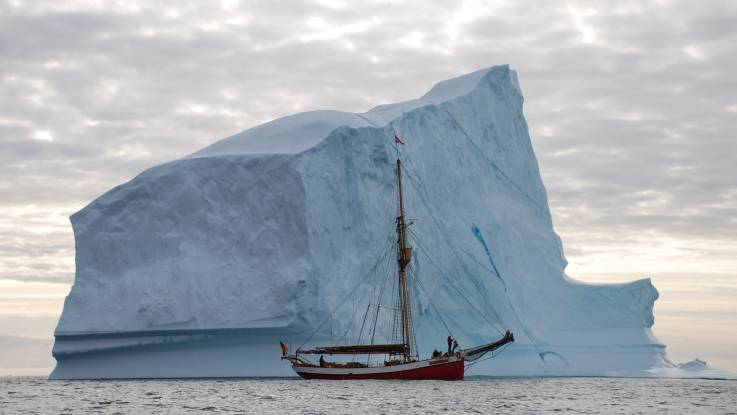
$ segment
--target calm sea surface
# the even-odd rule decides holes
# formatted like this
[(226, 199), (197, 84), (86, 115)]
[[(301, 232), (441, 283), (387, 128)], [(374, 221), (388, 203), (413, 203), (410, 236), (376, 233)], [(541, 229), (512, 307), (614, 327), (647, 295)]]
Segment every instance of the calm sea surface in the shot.
[(183, 380), (95, 381), (48, 381), (42, 378), (0, 377), (0, 414), (27, 413), (57, 414), (62, 413), (174, 413), (334, 414), (339, 413), (358, 415), (373, 413), (397, 414), (418, 413), (442, 413), (447, 414), (478, 413), (485, 414), (562, 412), (596, 414), (604, 413), (737, 414), (737, 382), (713, 380), (573, 378), (475, 379), (458, 382), (418, 381), (357, 381), (345, 382), (309, 381), (293, 379)]

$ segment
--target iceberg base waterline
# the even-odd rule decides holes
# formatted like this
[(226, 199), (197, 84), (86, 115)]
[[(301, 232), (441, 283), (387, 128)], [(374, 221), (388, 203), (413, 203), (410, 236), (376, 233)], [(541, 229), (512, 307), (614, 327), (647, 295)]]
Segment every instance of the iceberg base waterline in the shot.
[[(254, 332), (250, 330), (225, 329), (198, 331), (173, 331), (169, 333), (120, 333), (91, 336), (74, 336), (57, 338), (56, 366), (49, 379), (142, 378), (237, 377), (296, 377), (289, 364), (280, 360), (279, 340), (297, 345), (302, 338), (298, 335), (286, 336), (282, 333)], [(573, 346), (542, 350), (528, 343), (505, 350), (502, 358), (485, 359), (467, 368), (467, 376), (491, 376), (506, 377), (529, 376), (608, 376), (651, 377), (664, 375), (641, 369), (645, 367), (667, 367), (663, 345), (654, 345), (597, 347)], [(666, 375), (672, 377), (694, 375), (675, 371)], [(330, 339), (317, 339), (326, 343)]]

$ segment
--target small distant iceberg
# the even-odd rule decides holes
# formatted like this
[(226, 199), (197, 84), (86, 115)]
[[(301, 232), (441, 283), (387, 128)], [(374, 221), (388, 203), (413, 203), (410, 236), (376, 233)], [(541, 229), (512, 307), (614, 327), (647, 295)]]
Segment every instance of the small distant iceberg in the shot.
[(649, 371), (652, 377), (683, 378), (721, 379), (737, 379), (737, 373), (727, 371), (710, 367), (707, 362), (698, 358), (694, 358), (693, 360), (682, 363), (676, 363), (670, 368), (665, 367), (654, 368)]
[(681, 363), (677, 364), (678, 369), (689, 371), (697, 371), (710, 370), (706, 362), (696, 357), (695, 359), (685, 363)]

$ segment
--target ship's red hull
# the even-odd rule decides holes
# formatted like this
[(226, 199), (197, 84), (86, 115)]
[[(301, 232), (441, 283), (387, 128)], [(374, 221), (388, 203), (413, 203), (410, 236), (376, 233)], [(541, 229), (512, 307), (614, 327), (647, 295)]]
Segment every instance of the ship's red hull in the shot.
[(413, 364), (405, 364), (378, 368), (374, 370), (370, 369), (356, 369), (342, 368), (336, 369), (313, 367), (294, 367), (295, 371), (303, 378), (308, 379), (343, 380), (378, 379), (426, 380), (463, 380), (464, 376), (464, 362), (461, 358), (460, 360), (441, 362), (424, 361)]

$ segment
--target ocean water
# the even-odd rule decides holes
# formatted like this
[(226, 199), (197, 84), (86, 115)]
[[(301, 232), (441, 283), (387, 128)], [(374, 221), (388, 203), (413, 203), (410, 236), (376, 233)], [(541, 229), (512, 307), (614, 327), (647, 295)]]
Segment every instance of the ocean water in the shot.
[(55, 381), (29, 377), (0, 377), (0, 414), (29, 413), (52, 414), (74, 413), (139, 414), (193, 413), (314, 414), (479, 414), (561, 413), (612, 414), (660, 413), (675, 414), (737, 414), (737, 382), (716, 380), (577, 378), (471, 379), (461, 382), (423, 381), (353, 381), (349, 382), (313, 381), (294, 379), (219, 379), (173, 380)]

